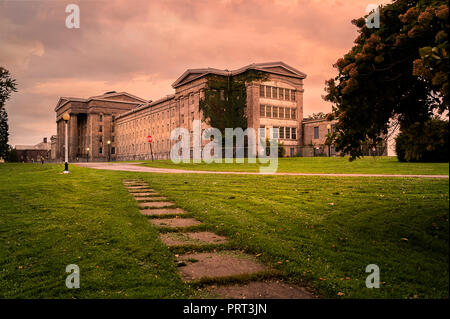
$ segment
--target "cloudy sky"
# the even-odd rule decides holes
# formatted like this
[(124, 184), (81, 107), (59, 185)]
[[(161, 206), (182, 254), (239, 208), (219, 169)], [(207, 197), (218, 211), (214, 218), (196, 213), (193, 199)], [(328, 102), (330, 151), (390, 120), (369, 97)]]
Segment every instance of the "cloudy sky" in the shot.
[[(0, 64), (9, 70), (18, 83), (18, 90), (7, 103), (10, 128), (10, 144), (34, 144), (56, 133), (54, 108), (60, 96), (90, 97), (110, 90), (123, 91), (148, 99), (155, 100), (173, 92), (171, 85), (187, 68), (211, 67), (233, 69), (256, 62), (282, 61), (306, 73), (304, 102), (305, 116), (314, 112), (329, 112), (332, 105), (322, 100), (324, 81), (337, 75), (332, 64), (350, 49), (357, 34), (351, 20), (365, 15), (366, 6), (371, 3), (380, 4), (389, 1), (363, 0), (122, 0), (92, 0), (78, 1), (50, 0), (44, 1), (0, 0)], [(66, 16), (65, 9), (69, 3), (79, 4), (81, 14), (81, 28), (68, 30), (65, 25)]]

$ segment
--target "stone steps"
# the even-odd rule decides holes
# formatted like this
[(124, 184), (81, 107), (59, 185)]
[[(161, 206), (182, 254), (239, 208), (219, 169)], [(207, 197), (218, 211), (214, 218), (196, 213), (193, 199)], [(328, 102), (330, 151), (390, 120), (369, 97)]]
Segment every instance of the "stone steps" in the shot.
[[(202, 225), (202, 222), (190, 217), (183, 209), (174, 207), (175, 203), (168, 201), (166, 197), (153, 190), (144, 182), (140, 180), (124, 180), (124, 185), (137, 201), (141, 214), (151, 217), (147, 220), (155, 226), (167, 232), (160, 233), (160, 240), (169, 247), (203, 247), (208, 251), (200, 252), (190, 252), (175, 256), (178, 268), (182, 279), (187, 282), (212, 282), (217, 281), (222, 283), (229, 278), (235, 281), (239, 276), (257, 278), (270, 276), (271, 269), (261, 262), (254, 256), (238, 251), (228, 250), (210, 251), (210, 245), (222, 245), (228, 243), (227, 238), (208, 231), (188, 231), (183, 229), (185, 228)], [(220, 286), (212, 285), (205, 287), (202, 291), (210, 297), (215, 296), (222, 298), (261, 298), (293, 299), (314, 298), (314, 295), (304, 288), (278, 280), (269, 280), (267, 281), (252, 281), (241, 284), (221, 284)]]

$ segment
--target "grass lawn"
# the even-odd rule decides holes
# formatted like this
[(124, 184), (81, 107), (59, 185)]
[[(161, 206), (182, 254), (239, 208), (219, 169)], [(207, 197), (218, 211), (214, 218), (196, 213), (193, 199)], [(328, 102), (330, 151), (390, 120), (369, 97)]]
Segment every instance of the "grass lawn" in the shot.
[[(278, 172), (318, 173), (345, 173), (386, 174), (411, 174), (434, 175), (449, 175), (449, 163), (410, 163), (400, 162), (394, 157), (366, 157), (350, 162), (347, 157), (299, 157), (297, 158), (280, 158), (278, 164)], [(184, 163), (176, 164), (169, 160), (159, 160), (155, 161), (143, 161), (145, 166), (161, 168), (168, 168), (213, 171), (211, 170), (224, 171), (237, 171), (258, 172), (261, 166), (267, 166), (267, 164), (251, 163), (232, 163), (228, 164), (224, 163), (220, 164), (215, 163), (211, 164), (201, 163), (196, 164), (192, 163)]]
[[(88, 298), (118, 298), (131, 297), (154, 298), (188, 298), (196, 295), (196, 286), (185, 285), (179, 278), (174, 262), (174, 253), (159, 241), (156, 229), (140, 214), (136, 203), (120, 182), (124, 178), (140, 178), (149, 182), (151, 186), (205, 223), (201, 227), (229, 237), (227, 248), (242, 249), (253, 254), (272, 267), (279, 270), (283, 278), (310, 286), (322, 297), (336, 298), (340, 291), (348, 298), (448, 298), (449, 278), (449, 179), (316, 177), (185, 174), (155, 174), (96, 170), (71, 166), (71, 175), (59, 174), (64, 167), (53, 164), (0, 164), (0, 298)], [(66, 289), (65, 284), (65, 267), (69, 264), (80, 265), (81, 289)], [(365, 288), (365, 267), (369, 264), (379, 265), (382, 285), (380, 289)], [(435, 168), (433, 174), (442, 173), (445, 169)]]

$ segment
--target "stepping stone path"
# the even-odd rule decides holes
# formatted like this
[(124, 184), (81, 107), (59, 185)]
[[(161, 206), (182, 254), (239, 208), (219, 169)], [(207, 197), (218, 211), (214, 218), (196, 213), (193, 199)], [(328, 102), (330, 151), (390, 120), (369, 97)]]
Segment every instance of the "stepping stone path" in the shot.
[(183, 227), (187, 227), (199, 225), (203, 224), (199, 221), (193, 218), (166, 218), (164, 219), (151, 219), (150, 222), (157, 226), (162, 227), (174, 228)]
[[(197, 231), (184, 228), (202, 225), (201, 221), (188, 217), (183, 209), (174, 207), (175, 203), (168, 201), (166, 197), (153, 190), (142, 180), (133, 179), (122, 181), (137, 202), (142, 214), (151, 217), (148, 222), (163, 230), (167, 230), (159, 234), (161, 241), (170, 247), (189, 247), (189, 252), (175, 256), (182, 279), (187, 282), (198, 282), (205, 279), (209, 282), (220, 281), (220, 286), (211, 285), (202, 289), (207, 295), (221, 298), (272, 299), (293, 299), (316, 298), (313, 294), (302, 287), (278, 280), (254, 281), (244, 284), (223, 284), (227, 278), (236, 279), (242, 276), (250, 279), (259, 275), (269, 277), (271, 269), (259, 261), (257, 257), (239, 251), (229, 250), (216, 250), (213, 245), (223, 245), (228, 242), (227, 238), (208, 231)], [(199, 246), (212, 245), (211, 252), (208, 247), (202, 248), (209, 251), (197, 252), (192, 252), (192, 246)], [(169, 233), (167, 229), (172, 229)]]

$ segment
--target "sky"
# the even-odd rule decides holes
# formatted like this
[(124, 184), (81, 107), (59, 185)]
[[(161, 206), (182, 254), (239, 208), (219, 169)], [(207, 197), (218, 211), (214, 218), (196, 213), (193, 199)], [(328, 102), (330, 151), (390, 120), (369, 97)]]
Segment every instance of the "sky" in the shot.
[[(367, 4), (382, 4), (390, 1), (362, 0), (128, 0), (88, 0), (82, 1), (66, 0), (0, 0), (0, 65), (8, 69), (17, 82), (18, 90), (6, 104), (10, 129), (10, 144), (35, 144), (56, 133), (55, 113), (54, 109), (60, 96), (85, 97), (99, 95), (107, 91), (125, 91), (149, 100), (156, 100), (174, 92), (171, 85), (186, 69), (207, 67), (234, 69), (253, 63), (282, 61), (307, 74), (304, 84), (304, 117), (314, 112), (331, 112), (331, 104), (323, 100), (325, 81), (338, 75), (332, 64), (350, 50), (357, 35), (356, 28), (350, 20), (364, 16)], [(67, 4), (76, 3), (80, 9), (80, 28), (68, 29), (65, 24), (68, 15), (65, 11)]]

